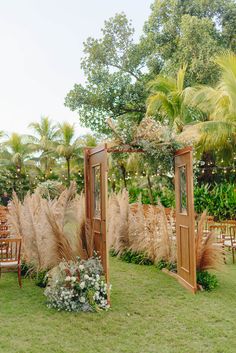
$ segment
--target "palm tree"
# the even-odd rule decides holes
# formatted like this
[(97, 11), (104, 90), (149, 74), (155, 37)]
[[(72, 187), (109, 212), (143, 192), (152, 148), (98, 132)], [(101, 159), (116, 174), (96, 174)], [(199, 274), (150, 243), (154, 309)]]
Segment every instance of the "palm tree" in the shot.
[(14, 167), (18, 173), (19, 172), (24, 171), (24, 170), (28, 163), (28, 165), (32, 165), (32, 161), (30, 160), (32, 151), (32, 148), (24, 141), (25, 137), (16, 133), (12, 133), (9, 139), (6, 141), (2, 143), (1, 162), (2, 165), (7, 166)]
[(74, 124), (69, 124), (68, 122), (64, 122), (64, 123), (58, 125), (59, 131), (59, 138), (56, 150), (59, 156), (64, 158), (66, 162), (67, 168), (67, 176), (68, 184), (70, 183), (71, 173), (71, 163), (72, 159), (74, 159), (79, 155), (81, 155), (81, 148), (79, 140), (75, 138), (75, 128)]
[(55, 164), (55, 146), (57, 139), (59, 136), (59, 131), (56, 125), (53, 124), (51, 120), (47, 117), (41, 117), (40, 123), (32, 123), (28, 126), (33, 130), (34, 135), (29, 135), (28, 137), (33, 149), (36, 151), (41, 152), (39, 159), (41, 167), (44, 171), (44, 175), (49, 175), (50, 171)]
[(196, 120), (193, 110), (186, 105), (184, 101), (185, 90), (184, 86), (184, 82), (186, 70), (186, 64), (178, 71), (176, 78), (167, 77), (162, 75), (158, 75), (155, 80), (149, 81), (148, 88), (150, 89), (151, 93), (147, 100), (147, 116), (157, 116), (159, 121), (160, 120), (163, 122), (168, 122), (169, 125), (174, 127), (175, 131), (179, 133), (183, 131), (184, 125)]
[(18, 190), (20, 197), (23, 198), (24, 194), (22, 182), (25, 180), (26, 173), (31, 169), (35, 167), (34, 163), (31, 158), (32, 152), (32, 148), (27, 143), (25, 137), (20, 135), (16, 133), (12, 133), (10, 137), (6, 141), (1, 144), (0, 160), (0, 164), (2, 169), (8, 177), (8, 179), (12, 179), (12, 185), (13, 189)]
[(235, 151), (236, 133), (236, 55), (231, 53), (230, 54), (219, 56), (216, 61), (221, 69), (221, 78), (216, 87), (204, 86), (198, 86), (186, 89), (185, 94), (184, 102), (188, 105), (199, 109), (208, 117), (208, 121), (199, 123), (189, 134), (190, 139), (196, 137), (198, 149), (200, 153), (207, 151), (218, 151), (218, 158), (231, 159)]

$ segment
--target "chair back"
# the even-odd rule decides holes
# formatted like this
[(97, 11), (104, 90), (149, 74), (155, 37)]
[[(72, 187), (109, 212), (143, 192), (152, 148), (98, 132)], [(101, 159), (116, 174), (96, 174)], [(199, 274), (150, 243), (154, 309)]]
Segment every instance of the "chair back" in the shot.
[(215, 237), (216, 241), (220, 243), (224, 242), (225, 234), (226, 230), (226, 226), (224, 225), (219, 224), (215, 224), (213, 225), (209, 225), (209, 229)]
[(5, 262), (3, 263), (12, 262), (16, 262), (20, 263), (21, 249), (21, 239), (19, 238), (8, 238), (2, 239), (0, 237), (0, 262)]
[(1, 223), (5, 223), (7, 222), (7, 218), (8, 210), (6, 207), (0, 206), (0, 223), (3, 224)]
[(10, 234), (8, 224), (4, 223), (6, 224), (0, 224), (0, 238), (5, 238), (9, 236)]
[(231, 225), (229, 228), (229, 232), (231, 241), (234, 242), (235, 242), (236, 238), (236, 223), (235, 225)]

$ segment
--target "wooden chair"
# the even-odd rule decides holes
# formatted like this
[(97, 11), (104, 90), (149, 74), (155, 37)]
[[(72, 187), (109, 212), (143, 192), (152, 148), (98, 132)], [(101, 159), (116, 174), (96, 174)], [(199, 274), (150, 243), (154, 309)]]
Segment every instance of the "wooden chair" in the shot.
[(232, 255), (233, 263), (235, 263), (235, 258), (236, 242), (236, 225), (231, 225), (229, 229), (230, 232), (231, 246)]
[(10, 234), (8, 224), (0, 224), (0, 238), (5, 238), (9, 237)]
[(225, 264), (226, 262), (225, 245), (225, 238), (226, 226), (221, 224), (210, 224), (209, 227), (209, 229), (212, 234), (215, 238), (216, 245), (217, 245), (222, 248), (223, 257), (224, 261)]
[(206, 219), (204, 226), (204, 236), (206, 236), (211, 232), (210, 230), (210, 226), (213, 225), (214, 225), (214, 217), (212, 216), (207, 216)]
[(6, 207), (0, 206), (0, 223), (2, 224), (7, 222), (7, 220), (8, 208)]
[(20, 288), (22, 287), (21, 276), (21, 239), (19, 238), (8, 238), (2, 239), (0, 237), (0, 276), (1, 278), (1, 273), (3, 269), (16, 269), (18, 273), (18, 281)]
[(233, 262), (234, 264), (234, 250), (232, 247), (232, 243), (234, 246), (235, 240), (234, 226), (235, 228), (236, 226), (236, 221), (234, 220), (228, 220), (226, 221), (222, 221), (221, 224), (225, 226), (225, 234), (223, 235), (224, 237), (224, 246), (226, 247), (232, 252)]

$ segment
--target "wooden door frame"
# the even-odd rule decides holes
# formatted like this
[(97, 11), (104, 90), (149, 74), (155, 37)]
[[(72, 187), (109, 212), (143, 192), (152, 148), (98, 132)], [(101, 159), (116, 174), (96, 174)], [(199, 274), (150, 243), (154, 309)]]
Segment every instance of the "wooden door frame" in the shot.
[[(197, 289), (196, 276), (196, 263), (195, 240), (195, 220), (194, 205), (193, 182), (193, 166), (192, 159), (193, 151), (192, 147), (186, 147), (175, 152), (175, 190), (176, 208), (175, 206), (176, 214), (176, 232), (177, 254), (177, 278), (181, 284), (193, 293), (195, 293)], [(186, 196), (187, 208), (186, 213), (181, 210), (181, 198), (180, 175), (180, 168), (185, 166), (186, 174)], [(184, 162), (177, 163), (177, 158), (182, 156), (184, 161)], [(188, 263), (188, 268), (186, 269), (182, 262)], [(187, 234), (187, 244), (181, 239), (186, 237)], [(185, 229), (183, 233), (181, 233), (181, 229)]]
[[(92, 221), (93, 223), (93, 201), (92, 180), (92, 176), (91, 157), (102, 152), (105, 152), (105, 159), (107, 155), (107, 144), (106, 144), (92, 148), (84, 148), (84, 154), (85, 158), (84, 158), (85, 192), (85, 211), (86, 223), (85, 225), (86, 239), (89, 240), (89, 256), (93, 256), (94, 247), (93, 226)], [(105, 253), (100, 254), (104, 272), (106, 278), (106, 282), (109, 283), (109, 260), (107, 243), (107, 227), (106, 223), (107, 215), (107, 161), (103, 161), (105, 166), (105, 170), (101, 169), (100, 182), (101, 180), (101, 205), (102, 203), (101, 212), (101, 224), (105, 223), (104, 224), (104, 228), (100, 231), (104, 233), (101, 241), (106, 243), (102, 243), (102, 248), (105, 248)], [(104, 184), (102, 181), (104, 178)]]
[[(113, 147), (108, 149), (107, 143), (103, 145), (92, 148), (85, 148), (84, 151), (85, 158), (84, 163), (85, 185), (85, 198), (86, 228), (87, 239), (90, 239), (92, 248), (93, 244), (92, 234), (91, 213), (91, 206), (92, 208), (91, 199), (91, 185), (91, 172), (88, 173), (90, 157), (95, 154), (100, 152), (106, 150), (106, 153), (121, 153), (126, 152), (130, 153), (135, 152), (143, 153), (144, 151), (140, 149), (136, 149), (126, 148), (124, 151)], [(196, 285), (196, 269), (195, 246), (194, 213), (193, 192), (193, 181), (192, 158), (192, 147), (187, 147), (176, 151), (175, 157), (182, 155), (186, 153), (191, 153), (190, 162), (190, 167), (188, 181), (188, 193), (192, 194), (189, 196), (192, 200), (192, 204), (189, 210), (189, 215), (191, 218), (191, 240), (192, 252), (194, 255), (192, 261), (193, 266), (192, 267), (194, 282), (193, 284), (190, 284), (183, 279), (178, 273), (177, 277), (179, 282), (193, 293), (195, 293), (197, 288)], [(106, 280), (109, 285), (109, 265), (108, 246), (106, 249), (106, 267), (104, 270), (106, 276)], [(105, 204), (107, 208), (107, 169), (105, 179), (106, 177), (106, 186), (104, 195), (105, 199)], [(180, 262), (177, 250), (177, 267)], [(176, 217), (176, 231), (178, 226), (177, 221), (177, 214)], [(107, 226), (106, 229), (106, 234), (105, 236), (107, 240)], [(175, 197), (177, 194), (178, 190), (175, 190)], [(107, 210), (105, 210), (105, 218), (107, 214)], [(176, 204), (176, 212), (177, 210), (177, 202)], [(176, 172), (175, 175), (176, 178)], [(177, 237), (177, 231), (176, 234)]]

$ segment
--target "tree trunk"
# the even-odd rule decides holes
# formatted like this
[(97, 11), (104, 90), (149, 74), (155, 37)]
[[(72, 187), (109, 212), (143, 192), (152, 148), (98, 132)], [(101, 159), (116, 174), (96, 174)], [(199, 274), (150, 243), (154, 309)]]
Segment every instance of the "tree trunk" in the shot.
[(116, 188), (116, 183), (113, 179), (111, 187), (113, 192), (115, 192)]
[(149, 193), (150, 201), (152, 205), (154, 204), (154, 200), (153, 195), (152, 186), (149, 174), (147, 174), (148, 187)]
[(126, 170), (124, 165), (122, 165), (120, 166), (121, 170), (124, 183), (124, 187), (127, 188), (126, 175)]
[(67, 183), (69, 187), (70, 184), (70, 158), (68, 158), (66, 159), (67, 167)]

